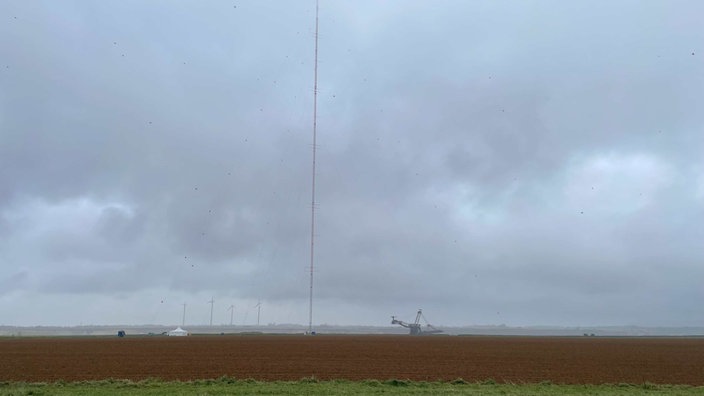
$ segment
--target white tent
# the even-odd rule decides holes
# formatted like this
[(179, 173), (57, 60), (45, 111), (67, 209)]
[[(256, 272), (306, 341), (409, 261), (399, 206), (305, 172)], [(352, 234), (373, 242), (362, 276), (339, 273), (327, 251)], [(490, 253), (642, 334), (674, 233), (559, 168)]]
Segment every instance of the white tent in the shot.
[(168, 336), (187, 336), (190, 334), (185, 330), (184, 330), (179, 327), (177, 329), (169, 331), (168, 334)]

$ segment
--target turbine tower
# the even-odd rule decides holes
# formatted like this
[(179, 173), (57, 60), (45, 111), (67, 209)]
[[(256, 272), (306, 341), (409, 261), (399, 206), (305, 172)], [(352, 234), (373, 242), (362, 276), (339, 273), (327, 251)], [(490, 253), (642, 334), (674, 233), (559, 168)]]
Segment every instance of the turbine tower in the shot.
[(185, 325), (186, 309), (186, 303), (183, 303), (183, 310), (182, 323), (182, 327), (186, 326)]
[(261, 325), (260, 324), (260, 319), (261, 303), (262, 302), (258, 301), (257, 305), (254, 306), (258, 309), (257, 318), (257, 326)]
[(231, 305), (228, 309), (230, 312), (231, 310), (231, 315), (230, 326), (234, 325), (233, 324), (234, 310), (234, 305)]
[(207, 303), (211, 305), (210, 318), (210, 325), (212, 328), (213, 320), (213, 314), (214, 300), (212, 297), (211, 300), (207, 302)]

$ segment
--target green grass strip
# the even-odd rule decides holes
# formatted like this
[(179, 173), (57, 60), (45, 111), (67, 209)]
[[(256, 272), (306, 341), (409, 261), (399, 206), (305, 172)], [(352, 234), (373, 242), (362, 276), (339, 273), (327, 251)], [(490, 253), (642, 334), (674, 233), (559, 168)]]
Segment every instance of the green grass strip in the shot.
[(286, 381), (264, 382), (248, 379), (236, 379), (224, 377), (219, 379), (176, 382), (156, 380), (133, 381), (125, 380), (108, 380), (75, 382), (33, 383), (7, 382), (0, 383), (0, 395), (177, 395), (380, 395), (520, 395), (524, 396), (578, 395), (704, 395), (704, 387), (698, 387), (681, 385), (627, 384), (593, 385), (557, 385), (549, 383), (531, 384), (502, 384), (489, 380), (477, 383), (469, 383), (460, 379), (449, 382), (423, 382), (400, 380), (380, 381), (376, 380), (354, 381), (339, 380), (331, 381), (319, 381), (315, 379), (303, 379), (299, 381)]

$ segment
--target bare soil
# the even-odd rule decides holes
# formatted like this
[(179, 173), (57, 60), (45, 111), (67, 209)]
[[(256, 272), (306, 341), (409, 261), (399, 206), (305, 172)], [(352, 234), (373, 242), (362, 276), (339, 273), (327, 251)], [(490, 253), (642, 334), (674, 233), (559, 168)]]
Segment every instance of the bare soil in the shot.
[(424, 381), (463, 379), (469, 381), (494, 380), (498, 382), (533, 383), (544, 381), (568, 384), (643, 383), (704, 385), (704, 338), (610, 338), (588, 337), (511, 337), (344, 335), (299, 336), (295, 335), (216, 335), (181, 337), (144, 337), (8, 338), (0, 339), (0, 380), (37, 382), (62, 380), (143, 379), (185, 380), (215, 378), (223, 376), (264, 380), (295, 380), (312, 377), (322, 380), (333, 379), (406, 379)]

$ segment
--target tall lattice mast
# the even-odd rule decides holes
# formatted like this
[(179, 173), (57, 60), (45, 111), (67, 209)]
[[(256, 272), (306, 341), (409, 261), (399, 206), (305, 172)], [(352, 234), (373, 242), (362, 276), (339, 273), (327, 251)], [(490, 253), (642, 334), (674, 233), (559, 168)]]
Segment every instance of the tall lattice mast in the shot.
[(319, 0), (316, 0), (315, 19), (315, 33), (314, 37), (315, 43), (314, 69), (313, 112), (313, 123), (312, 132), (313, 136), (312, 153), (312, 161), (311, 216), (310, 261), (309, 308), (309, 320), (308, 331), (311, 335), (313, 331), (313, 281), (314, 275), (315, 221), (315, 186), (316, 176), (317, 120), (318, 66), (318, 33), (319, 25), (318, 21), (319, 11)]

